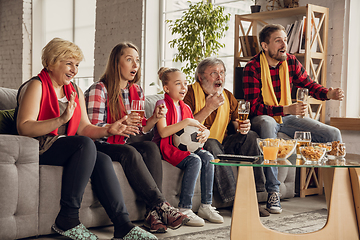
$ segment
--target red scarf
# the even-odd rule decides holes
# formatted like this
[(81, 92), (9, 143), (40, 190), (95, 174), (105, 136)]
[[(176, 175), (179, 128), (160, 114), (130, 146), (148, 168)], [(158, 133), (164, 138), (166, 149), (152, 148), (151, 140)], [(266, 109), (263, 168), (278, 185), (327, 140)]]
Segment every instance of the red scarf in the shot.
[[(45, 120), (55, 118), (60, 116), (60, 112), (58, 100), (50, 78), (48, 73), (45, 67), (38, 76), (42, 83), (42, 95), (38, 120)], [(79, 102), (78, 96), (76, 96), (75, 101), (77, 105), (75, 109), (74, 113), (68, 123), (67, 132), (67, 136), (71, 136), (76, 134), (80, 121), (81, 117), (81, 110)], [(63, 86), (64, 92), (68, 100), (70, 100), (71, 93), (76, 91), (71, 83)], [(58, 128), (49, 133), (51, 135), (58, 135)]]
[[(160, 148), (163, 158), (170, 163), (175, 166), (176, 166), (185, 158), (190, 155), (190, 151), (184, 151), (180, 150), (176, 147), (173, 144), (173, 138), (174, 137), (171, 136), (164, 138), (161, 139), (160, 144)], [(165, 96), (165, 101), (168, 111), (166, 115), (166, 119), (167, 123), (168, 126), (177, 123), (177, 111), (174, 103), (170, 96), (166, 93)], [(193, 118), (193, 115), (190, 108), (182, 101), (180, 100), (179, 102), (181, 110), (182, 116), (182, 120), (188, 118)]]
[[(129, 88), (129, 100), (131, 105), (132, 100), (145, 100), (140, 98), (138, 94), (139, 86), (135, 84), (132, 84)], [(107, 142), (111, 144), (125, 144), (126, 141), (124, 136), (114, 135), (109, 137), (108, 136)], [(121, 111), (120, 118), (121, 118), (126, 115), (127, 115), (127, 111), (122, 100), (122, 98), (119, 98), (119, 103)], [(107, 103), (107, 123), (111, 124), (114, 123), (114, 122), (111, 115), (109, 105), (109, 98), (108, 96)], [(146, 124), (145, 122), (145, 125), (143, 120), (143, 126), (147, 125)]]

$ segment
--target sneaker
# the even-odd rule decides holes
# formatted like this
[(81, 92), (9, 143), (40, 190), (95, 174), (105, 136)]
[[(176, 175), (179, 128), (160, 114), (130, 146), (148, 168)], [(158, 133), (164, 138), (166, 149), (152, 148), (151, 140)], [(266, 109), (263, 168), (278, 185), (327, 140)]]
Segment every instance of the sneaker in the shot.
[(274, 214), (279, 214), (283, 211), (282, 210), (280, 203), (280, 197), (278, 192), (271, 192), (273, 193), (268, 193), (267, 203), (266, 206), (266, 210), (271, 213)]
[(150, 211), (145, 219), (144, 224), (145, 227), (152, 233), (165, 233), (167, 229), (166, 225), (162, 222), (160, 217), (157, 211), (155, 210), (151, 210), (153, 211)]
[(210, 204), (208, 205), (201, 205), (198, 211), (198, 216), (209, 221), (213, 223), (223, 223), (224, 221), (223, 217), (219, 214), (219, 210), (218, 212), (214, 206), (213, 208)]
[(174, 229), (176, 229), (180, 227), (186, 223), (190, 220), (187, 216), (182, 213), (176, 208), (172, 207), (168, 202), (164, 202), (159, 205), (161, 206), (156, 207), (157, 212), (158, 212), (162, 219), (162, 222), (166, 224), (169, 228)]
[(189, 226), (200, 227), (204, 226), (205, 224), (205, 223), (204, 219), (203, 219), (197, 215), (190, 209), (182, 209), (182, 213), (186, 215), (189, 219), (189, 220), (185, 225)]

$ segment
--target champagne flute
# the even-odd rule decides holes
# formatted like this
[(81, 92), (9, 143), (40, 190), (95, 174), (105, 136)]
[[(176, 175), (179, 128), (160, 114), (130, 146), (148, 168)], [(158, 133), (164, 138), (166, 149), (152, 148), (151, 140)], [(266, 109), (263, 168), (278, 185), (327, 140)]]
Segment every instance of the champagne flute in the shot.
[(306, 146), (310, 146), (311, 138), (311, 132), (296, 131), (294, 135), (294, 139), (297, 140), (297, 145), (296, 150), (297, 154), (297, 158), (301, 158), (300, 147)]
[(131, 107), (131, 113), (135, 112), (136, 113), (140, 114), (141, 119), (140, 122), (139, 126), (142, 127), (142, 120), (145, 114), (145, 101), (143, 100), (132, 100)]
[(250, 112), (250, 101), (240, 100), (238, 104), (238, 127), (237, 132), (240, 132), (240, 123), (244, 121), (245, 120), (247, 120)]
[[(296, 98), (297, 102), (306, 103), (307, 103), (308, 97), (308, 89), (306, 88), (298, 88), (297, 91)], [(302, 118), (304, 117), (303, 115), (299, 116), (301, 115), (296, 115), (296, 117), (300, 117)]]

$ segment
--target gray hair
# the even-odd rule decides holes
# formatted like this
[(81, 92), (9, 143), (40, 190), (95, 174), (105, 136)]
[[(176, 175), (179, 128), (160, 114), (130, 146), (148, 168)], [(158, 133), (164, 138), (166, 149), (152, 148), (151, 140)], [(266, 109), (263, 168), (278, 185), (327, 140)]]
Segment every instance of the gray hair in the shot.
[(226, 68), (224, 63), (221, 59), (213, 57), (209, 57), (202, 60), (198, 65), (195, 74), (195, 80), (199, 82), (199, 74), (203, 74), (207, 67), (211, 66), (215, 66), (220, 64), (224, 67), (224, 71), (226, 72)]

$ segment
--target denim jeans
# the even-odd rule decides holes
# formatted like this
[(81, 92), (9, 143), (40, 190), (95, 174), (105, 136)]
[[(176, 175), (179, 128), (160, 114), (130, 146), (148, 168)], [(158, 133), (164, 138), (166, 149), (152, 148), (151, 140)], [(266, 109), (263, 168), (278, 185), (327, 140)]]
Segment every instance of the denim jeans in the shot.
[[(276, 138), (279, 131), (293, 138), (295, 131), (307, 131), (311, 132), (312, 142), (321, 142), (342, 141), (340, 131), (336, 128), (312, 119), (308, 118), (298, 118), (294, 115), (290, 115), (282, 117), (283, 123), (281, 124), (277, 123), (273, 117), (266, 115), (262, 115), (251, 118), (251, 128), (262, 138)], [(265, 167), (264, 171), (266, 179), (266, 183), (265, 186), (268, 192), (278, 192), (280, 183), (277, 179), (278, 169), (277, 167)]]
[(209, 162), (215, 158), (207, 151), (203, 150), (199, 150), (198, 152), (192, 153), (180, 162), (177, 167), (183, 170), (184, 172), (180, 197), (180, 201), (178, 206), (181, 208), (192, 208), (192, 200), (194, 193), (196, 181), (200, 172), (201, 196), (201, 203), (206, 204), (211, 204), (212, 202), (213, 185), (214, 177), (214, 165)]

